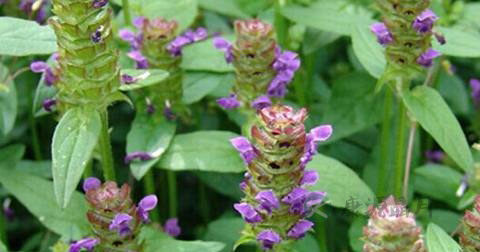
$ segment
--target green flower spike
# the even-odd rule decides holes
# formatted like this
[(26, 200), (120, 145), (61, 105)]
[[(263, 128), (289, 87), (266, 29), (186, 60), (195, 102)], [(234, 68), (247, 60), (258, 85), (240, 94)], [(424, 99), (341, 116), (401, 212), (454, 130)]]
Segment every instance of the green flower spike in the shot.
[(460, 233), (459, 240), (464, 252), (473, 252), (480, 251), (480, 196), (477, 196), (475, 201), (474, 208), (470, 211), (466, 211), (462, 223), (462, 229)]

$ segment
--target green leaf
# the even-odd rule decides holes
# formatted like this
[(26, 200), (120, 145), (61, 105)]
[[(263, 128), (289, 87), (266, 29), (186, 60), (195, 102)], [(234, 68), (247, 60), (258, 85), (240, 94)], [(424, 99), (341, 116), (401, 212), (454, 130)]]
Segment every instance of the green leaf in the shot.
[(229, 74), (218, 74), (206, 72), (189, 72), (186, 74), (186, 78), (184, 78), (184, 94), (182, 99), (185, 104), (191, 104), (200, 100), (211, 92), (219, 86), (227, 81), (231, 80)]
[(433, 209), (431, 213), (431, 222), (432, 222), (438, 225), (447, 232), (451, 233), (455, 232), (460, 223), (463, 216), (463, 215), (459, 214), (459, 213), (447, 210), (439, 209)]
[(469, 112), (471, 99), (466, 88), (466, 86), (462, 79), (456, 75), (450, 75), (443, 71), (441, 71), (438, 78), (438, 84), (437, 88), (440, 93), (445, 100), (451, 108), (454, 113), (458, 115), (467, 115)]
[[(14, 126), (17, 113), (17, 95), (15, 83), (11, 80), (6, 83), (1, 83), (7, 86), (5, 91), (0, 91), (0, 135), (6, 135), (12, 130)], [(9, 74), (7, 67), (0, 63), (0, 82), (8, 78)], [(1, 16), (0, 19), (0, 29), (2, 25), (1, 22)], [(0, 40), (0, 47), (3, 46)]]
[(163, 169), (179, 171), (184, 170), (196, 170), (222, 172), (241, 172), (245, 170), (245, 166), (239, 154), (230, 143), (230, 139), (239, 136), (231, 132), (221, 131), (198, 131), (193, 133), (183, 134), (175, 136), (169, 148), (160, 161), (158, 167)]
[(170, 122), (162, 118), (159, 121), (155, 116), (150, 116), (145, 113), (137, 112), (135, 119), (132, 124), (130, 131), (127, 136), (127, 153), (138, 151), (149, 152), (154, 158), (148, 161), (133, 161), (130, 165), (130, 170), (137, 180), (140, 180), (161, 157), (167, 149), (175, 133), (176, 128), (175, 123)]
[(155, 18), (162, 17), (168, 20), (176, 20), (179, 24), (179, 31), (183, 31), (192, 25), (196, 18), (198, 13), (198, 4), (197, 0), (177, 0), (173, 1), (169, 0), (157, 0), (153, 1), (149, 0), (143, 0), (142, 10), (141, 12), (146, 16), (151, 19)]
[(307, 233), (305, 237), (300, 240), (297, 241), (293, 246), (293, 247), (296, 252), (306, 252), (317, 251), (321, 251), (317, 241), (315, 238), (311, 233)]
[(337, 160), (330, 158), (321, 154), (317, 154), (307, 166), (308, 169), (312, 169), (317, 171), (320, 177), (320, 179), (314, 187), (313, 185), (311, 189), (326, 192), (331, 205), (336, 207), (343, 208), (347, 208), (347, 202), (352, 199), (359, 204), (348, 208), (359, 214), (364, 214), (368, 211), (368, 206), (372, 204), (375, 196), (371, 190), (359, 177), (355, 172)]
[(440, 51), (444, 54), (449, 56), (464, 57), (480, 57), (480, 33), (473, 31), (464, 31), (459, 28), (449, 28), (439, 27), (440, 32), (446, 37), (447, 43), (443, 45), (439, 45), (438, 41), (434, 40), (433, 44), (433, 48)]
[(7, 247), (6, 249), (5, 243), (4, 245), (2, 241), (0, 241), (0, 252), (7, 252)]
[(144, 247), (144, 252), (170, 252), (174, 251), (189, 252), (196, 252), (200, 251), (205, 252), (217, 252), (221, 251), (226, 246), (222, 243), (218, 242), (196, 241), (184, 241), (176, 240), (170, 237), (166, 234), (155, 229), (147, 226), (142, 229), (140, 235), (140, 240), (144, 241), (145, 246)]
[(64, 240), (73, 240), (81, 238), (89, 233), (90, 228), (86, 218), (87, 207), (82, 194), (76, 192), (72, 194), (71, 202), (67, 208), (63, 209), (59, 208), (56, 202), (52, 182), (30, 174), (10, 169), (2, 166), (0, 169), (0, 183), (11, 193), (46, 227), (52, 231), (62, 236)]
[(406, 91), (402, 97), (405, 104), (414, 117), (420, 124), (436, 141), (442, 148), (463, 170), (468, 172), (473, 169), (473, 160), (470, 149), (459, 123), (448, 106), (438, 92), (430, 87), (422, 86), (418, 86), (412, 91)]
[(169, 73), (166, 71), (158, 69), (150, 69), (146, 70), (136, 69), (126, 69), (122, 70), (122, 74), (126, 74), (131, 76), (137, 79), (136, 83), (128, 84), (122, 84), (119, 89), (122, 91), (128, 91), (137, 89), (158, 84), (169, 76)]
[(378, 78), (383, 75), (386, 67), (386, 61), (383, 48), (377, 41), (374, 34), (369, 30), (369, 24), (356, 24), (353, 26), (352, 37), (353, 49), (355, 54), (360, 62), (363, 66), (373, 77)]
[(38, 161), (25, 160), (21, 160), (16, 166), (16, 170), (26, 173), (28, 173), (39, 177), (46, 178), (51, 178), (52, 176), (51, 172), (52, 162), (48, 160)]
[[(34, 98), (32, 112), (35, 117), (37, 117), (45, 115), (50, 113), (43, 108), (43, 102), (45, 99), (54, 98), (57, 92), (55, 85), (47, 86), (45, 82), (45, 73), (42, 73), (41, 77), (37, 85)], [(55, 63), (55, 62), (52, 56), (51, 55), (47, 61), (47, 64), (52, 67)], [(52, 112), (56, 110), (56, 106), (52, 107)]]
[(321, 122), (326, 122), (333, 125), (334, 133), (328, 142), (333, 142), (363, 130), (378, 123), (382, 117), (382, 108), (383, 100), (381, 95), (375, 93), (375, 80), (364, 73), (354, 73), (345, 75), (334, 81), (331, 98), (326, 107), (324, 116)]
[(41, 26), (34, 21), (30, 21), (18, 18), (8, 17), (0, 17), (0, 55), (19, 56), (23, 56), (39, 54), (50, 54), (57, 51), (56, 37), (50, 26)]
[(23, 156), (25, 152), (25, 146), (16, 144), (17, 145), (11, 145), (0, 149), (0, 155), (1, 159), (0, 160), (0, 167), (2, 167), (5, 169), (13, 169), (21, 159)]
[(209, 10), (229, 16), (235, 17), (237, 18), (248, 19), (249, 15), (243, 12), (243, 10), (234, 2), (236, 1), (228, 1), (208, 0), (199, 0), (199, 5), (203, 8)]
[[(200, 42), (187, 46), (183, 49), (183, 53), (182, 68), (188, 70), (204, 71), (221, 72), (228, 72), (233, 71), (233, 67), (229, 64), (226, 63), (224, 55), (222, 51), (216, 49), (213, 44), (213, 39), (207, 39), (207, 40)], [(234, 41), (234, 36), (225, 36), (225, 40)]]
[(230, 197), (235, 200), (240, 200), (244, 195), (239, 186), (240, 182), (244, 179), (244, 173), (225, 173), (196, 171), (195, 173), (198, 178), (205, 184), (213, 189), (217, 192), (223, 195)]
[(442, 229), (434, 223), (430, 223), (427, 229), (426, 240), (426, 244), (429, 252), (455, 252), (462, 251), (461, 247)]
[(346, 8), (348, 1), (337, 1), (321, 0), (307, 7), (299, 5), (290, 5), (282, 8), (282, 14), (289, 19), (295, 22), (321, 30), (335, 33), (343, 35), (350, 35), (352, 26), (363, 22), (368, 28), (368, 23), (370, 19), (367, 15), (358, 13), (359, 8)]
[(202, 239), (209, 241), (209, 240), (222, 242), (226, 245), (222, 252), (231, 252), (234, 245), (245, 225), (245, 223), (242, 218), (238, 217), (227, 217), (221, 218), (216, 220), (209, 223), (205, 234)]
[(94, 149), (99, 138), (101, 127), (101, 121), (99, 113), (95, 109), (88, 107), (77, 107), (67, 111), (62, 118), (56, 128), (53, 136), (52, 147), (52, 172), (54, 180), (55, 192), (57, 203), (63, 208), (67, 207), (71, 197), (83, 173), (84, 169), (91, 158)]
[(457, 206), (459, 199), (455, 196), (458, 188), (460, 184), (462, 178), (462, 174), (455, 170), (447, 166), (435, 164), (428, 164), (414, 170), (415, 174), (415, 191), (427, 196), (431, 197), (435, 199), (446, 203), (453, 207)]

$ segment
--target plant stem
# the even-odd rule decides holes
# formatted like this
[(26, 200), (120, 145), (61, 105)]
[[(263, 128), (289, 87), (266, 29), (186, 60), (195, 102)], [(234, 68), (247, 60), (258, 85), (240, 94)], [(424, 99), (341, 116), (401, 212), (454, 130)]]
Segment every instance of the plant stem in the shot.
[(123, 16), (124, 14), (125, 24), (128, 26), (132, 25), (131, 24), (131, 15), (130, 11), (129, 0), (122, 0)]
[(199, 189), (200, 205), (201, 212), (203, 219), (204, 223), (206, 224), (210, 222), (210, 214), (209, 216), (210, 210), (210, 206), (207, 194), (206, 186), (203, 183), (199, 182), (198, 189)]
[(115, 181), (115, 174), (113, 158), (108, 125), (108, 113), (109, 112), (105, 111), (101, 113), (101, 120), (102, 126), (99, 144), (100, 149), (102, 166), (104, 175), (104, 179), (107, 180)]
[(327, 242), (327, 240), (326, 223), (325, 221), (317, 222), (315, 225), (315, 230), (317, 234), (317, 242), (320, 248), (319, 251), (324, 252), (328, 251)]
[(381, 128), (380, 151), (379, 170), (377, 186), (377, 196), (382, 197), (387, 193), (385, 190), (386, 183), (389, 167), (389, 163), (391, 135), (391, 125), (392, 109), (393, 95), (393, 91), (387, 88), (385, 92), (383, 111), (383, 118)]
[[(154, 194), (156, 195), (155, 181), (155, 177), (153, 167), (143, 178), (144, 190), (147, 195)], [(159, 212), (154, 210), (154, 211), (149, 212), (151, 213), (151, 219), (155, 222), (159, 222), (160, 220)]]
[(406, 146), (405, 135), (406, 137), (406, 127), (408, 118), (407, 117), (405, 105), (403, 103), (399, 98), (398, 103), (399, 111), (398, 109), (399, 117), (399, 121), (397, 131), (396, 138), (397, 144), (396, 142), (395, 170), (394, 191), (395, 197), (401, 197), (402, 193), (402, 187), (404, 167), (404, 161)]
[(403, 196), (407, 201), (409, 180), (411, 167), (412, 157), (414, 144), (416, 131), (417, 127), (417, 123), (413, 120), (411, 123), (409, 135), (408, 144), (407, 154), (405, 166), (405, 172), (403, 186)]
[(168, 197), (169, 203), (169, 213), (170, 217), (177, 217), (177, 186), (176, 175), (174, 171), (173, 171), (168, 170), (167, 173), (168, 194), (170, 196)]
[(3, 211), (2, 210), (0, 217), (0, 242), (2, 242), (6, 247), (7, 245), (7, 237), (5, 223), (5, 216)]
[(41, 160), (43, 159), (42, 154), (40, 142), (38, 136), (36, 125), (36, 121), (34, 116), (31, 112), (29, 116), (30, 131), (31, 129), (32, 139), (32, 147), (35, 159), (36, 161)]
[(93, 175), (93, 160), (90, 160), (87, 164), (84, 170), (83, 177), (85, 179), (89, 177), (92, 177)]

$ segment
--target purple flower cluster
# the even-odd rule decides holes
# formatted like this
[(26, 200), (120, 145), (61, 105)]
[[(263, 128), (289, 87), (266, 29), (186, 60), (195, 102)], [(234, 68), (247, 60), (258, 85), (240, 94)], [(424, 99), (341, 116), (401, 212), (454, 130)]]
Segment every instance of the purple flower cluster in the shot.
[(257, 156), (255, 152), (254, 147), (246, 137), (237, 137), (230, 140), (230, 141), (234, 148), (240, 153), (242, 158), (247, 165), (251, 163), (256, 157)]
[(277, 74), (270, 84), (267, 91), (267, 95), (274, 97), (284, 97), (287, 92), (287, 85), (293, 80), (295, 72), (299, 69), (300, 65), (300, 59), (298, 59), (298, 55), (296, 53), (289, 51), (285, 51), (282, 53), (280, 53), (280, 49), (277, 48), (277, 56), (273, 64), (273, 68), (276, 70)]
[(85, 249), (88, 251), (92, 251), (95, 246), (100, 242), (98, 239), (90, 238), (85, 238), (71, 244), (69, 248), (69, 252), (79, 252), (83, 249)]
[(130, 164), (133, 160), (138, 159), (142, 161), (147, 161), (153, 159), (153, 156), (147, 152), (137, 151), (136, 152), (132, 152), (127, 154), (124, 159), (125, 164)]
[[(138, 69), (145, 69), (149, 67), (147, 59), (142, 55), (141, 50), (143, 43), (144, 39), (144, 35), (141, 31), (136, 34), (128, 29), (121, 29), (119, 32), (119, 37), (123, 40), (129, 43), (131, 47), (131, 52), (127, 55), (135, 61), (136, 61)], [(182, 50), (184, 46), (200, 41), (204, 40), (208, 37), (208, 33), (206, 29), (202, 27), (195, 30), (188, 30), (181, 35), (172, 40), (166, 47), (166, 48), (173, 57), (177, 57), (181, 55)], [(140, 29), (144, 29), (145, 23), (149, 21), (144, 17), (141, 16), (134, 19), (133, 23), (136, 28)], [(170, 23), (163, 23), (162, 24), (163, 20), (153, 20), (152, 23), (153, 25), (163, 27), (167, 29)]]
[(130, 226), (133, 219), (133, 217), (127, 214), (123, 213), (118, 213), (120, 214), (115, 215), (114, 219), (111, 222), (109, 226), (109, 230), (113, 231), (117, 231), (120, 237), (124, 237), (130, 234), (131, 230)]
[(218, 99), (217, 102), (220, 106), (227, 110), (230, 110), (236, 108), (240, 106), (240, 102), (237, 98), (237, 95), (233, 93), (232, 93), (227, 97), (223, 97)]
[(182, 48), (187, 45), (192, 44), (196, 42), (204, 40), (208, 37), (208, 33), (206, 29), (202, 27), (201, 27), (194, 30), (189, 30), (183, 33), (182, 35), (178, 36), (167, 45), (167, 49), (170, 53), (172, 56), (176, 57), (181, 56)]
[(234, 57), (233, 54), (233, 47), (231, 43), (225, 39), (221, 37), (216, 37), (215, 39), (214, 37), (213, 43), (215, 48), (224, 52), (224, 56), (227, 63), (229, 63), (233, 62)]
[(144, 223), (145, 223), (149, 221), (149, 211), (153, 210), (156, 206), (158, 202), (158, 200), (156, 196), (154, 195), (147, 195), (149, 196), (145, 196), (139, 203), (137, 209), (137, 213)]
[(317, 145), (320, 142), (326, 141), (332, 135), (333, 129), (331, 125), (321, 125), (311, 130), (306, 136), (305, 152), (303, 157), (301, 159), (301, 163), (303, 167), (310, 161), (311, 161), (314, 154), (316, 153)]
[[(412, 28), (417, 31), (420, 36), (428, 35), (433, 33), (438, 41), (442, 45), (446, 43), (445, 37), (440, 34), (433, 31), (433, 27), (434, 23), (439, 19), (431, 9), (427, 9), (415, 18), (415, 19), (412, 23)], [(378, 42), (383, 46), (386, 46), (394, 41), (394, 38), (385, 23), (379, 22), (371, 25), (370, 28), (371, 30), (377, 37)], [(441, 55), (440, 52), (430, 48), (422, 54), (417, 58), (417, 64), (427, 68), (433, 66), (433, 60)]]

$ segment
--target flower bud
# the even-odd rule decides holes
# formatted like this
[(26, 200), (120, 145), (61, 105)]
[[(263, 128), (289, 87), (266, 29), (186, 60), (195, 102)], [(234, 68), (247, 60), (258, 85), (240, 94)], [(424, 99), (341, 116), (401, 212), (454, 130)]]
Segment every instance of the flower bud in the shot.
[(480, 250), (480, 196), (476, 196), (474, 207), (471, 211), (466, 211), (462, 223), (462, 227), (459, 238), (461, 246), (465, 252), (471, 252)]

